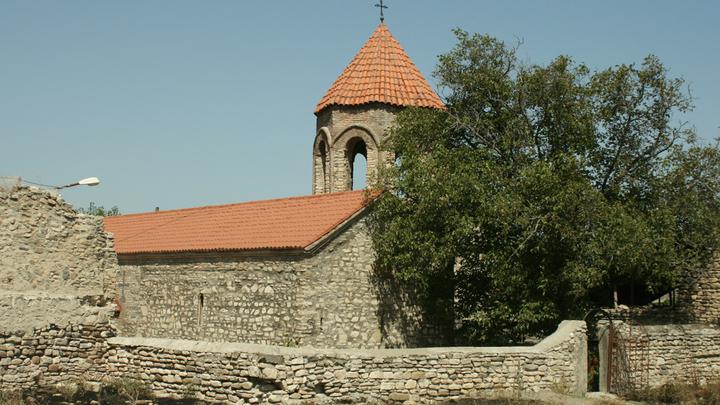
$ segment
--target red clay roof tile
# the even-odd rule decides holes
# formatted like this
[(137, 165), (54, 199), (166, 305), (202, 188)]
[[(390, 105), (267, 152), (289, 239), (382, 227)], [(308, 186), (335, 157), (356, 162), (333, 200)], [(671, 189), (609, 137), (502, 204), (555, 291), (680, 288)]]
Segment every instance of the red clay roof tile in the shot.
[(385, 24), (381, 23), (359, 52), (334, 83), (318, 104), (315, 110), (316, 114), (330, 105), (358, 105), (377, 102), (400, 106), (412, 106), (444, 109), (444, 105), (398, 42), (392, 35)]
[(114, 235), (115, 249), (118, 254), (203, 251), (305, 249), (359, 212), (367, 203), (364, 191), (356, 191), (221, 205), (117, 216), (105, 218), (105, 229)]

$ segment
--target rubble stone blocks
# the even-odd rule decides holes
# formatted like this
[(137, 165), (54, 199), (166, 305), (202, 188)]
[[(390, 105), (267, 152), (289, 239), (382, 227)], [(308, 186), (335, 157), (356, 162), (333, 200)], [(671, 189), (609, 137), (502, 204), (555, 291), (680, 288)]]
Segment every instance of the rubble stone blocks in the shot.
[(659, 386), (669, 383), (706, 383), (716, 381), (720, 373), (720, 328), (711, 325), (695, 324), (635, 325), (623, 322), (614, 323), (617, 335), (613, 343), (613, 351), (611, 391), (621, 393), (628, 390)]
[(117, 261), (111, 240), (104, 232), (102, 218), (78, 213), (55, 193), (29, 187), (15, 187), (8, 190), (0, 189), (0, 281), (0, 291), (23, 291), (36, 290), (86, 296), (115, 296)]
[(451, 347), (416, 349), (318, 349), (150, 338), (112, 337), (117, 331), (105, 318), (98, 316), (96, 324), (50, 326), (27, 333), (0, 333), (0, 346), (5, 357), (0, 358), (0, 384), (7, 389), (47, 386), (78, 379), (97, 384), (110, 377), (126, 377), (142, 379), (158, 396), (178, 398), (189, 395), (201, 400), (226, 403), (278, 403), (293, 399), (316, 401), (358, 401), (363, 400), (428, 402), (484, 395), (508, 394), (565, 389), (570, 393), (583, 395), (586, 384), (586, 329), (583, 321), (563, 321), (555, 333), (535, 346), (488, 348)]
[(689, 311), (694, 321), (707, 324), (720, 325), (720, 254), (716, 254), (712, 263), (708, 268), (693, 274), (689, 275), (687, 282), (688, 287), (684, 293), (686, 302), (689, 307)]

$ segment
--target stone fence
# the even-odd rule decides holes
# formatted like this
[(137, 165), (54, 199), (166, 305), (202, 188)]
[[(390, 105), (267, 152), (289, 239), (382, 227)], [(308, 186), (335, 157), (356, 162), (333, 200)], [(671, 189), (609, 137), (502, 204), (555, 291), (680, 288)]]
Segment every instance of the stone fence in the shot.
[(51, 326), (26, 334), (0, 334), (0, 380), (3, 388), (24, 388), (49, 385), (78, 378), (95, 383), (109, 377), (130, 377), (144, 380), (157, 395), (176, 397), (190, 396), (210, 402), (247, 403), (327, 400), (350, 401), (368, 400), (429, 402), (445, 399), (555, 390), (581, 395), (586, 389), (586, 323), (579, 321), (563, 321), (555, 333), (533, 347), (456, 347), (412, 349), (320, 349), (146, 338), (112, 337), (114, 330), (99, 313), (95, 319), (89, 317), (83, 324), (64, 327)]
[(720, 328), (701, 324), (633, 325), (622, 322), (615, 322), (615, 337), (612, 345), (611, 392), (622, 393), (647, 387), (654, 387), (673, 382), (705, 384), (720, 379)]

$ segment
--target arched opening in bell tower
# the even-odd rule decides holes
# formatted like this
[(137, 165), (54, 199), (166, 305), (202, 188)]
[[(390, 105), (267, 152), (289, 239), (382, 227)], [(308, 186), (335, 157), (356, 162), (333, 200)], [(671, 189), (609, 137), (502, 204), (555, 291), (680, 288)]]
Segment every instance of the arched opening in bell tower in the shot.
[(320, 141), (318, 146), (319, 152), (319, 167), (320, 171), (319, 182), (320, 180), (319, 188), (324, 192), (328, 192), (328, 184), (327, 157), (327, 147), (325, 141)]
[(356, 125), (345, 130), (334, 142), (331, 148), (332, 157), (331, 164), (333, 191), (346, 191), (363, 189), (372, 184), (374, 176), (377, 171), (379, 152), (375, 138), (369, 130)]
[(355, 190), (363, 189), (367, 187), (367, 146), (363, 140), (358, 137), (349, 150), (349, 167), (351, 171), (350, 180), (351, 180), (350, 189)]
[(313, 171), (314, 179), (313, 194), (319, 194), (330, 192), (329, 158), (329, 149), (326, 137), (323, 135), (318, 138), (316, 142), (313, 153)]

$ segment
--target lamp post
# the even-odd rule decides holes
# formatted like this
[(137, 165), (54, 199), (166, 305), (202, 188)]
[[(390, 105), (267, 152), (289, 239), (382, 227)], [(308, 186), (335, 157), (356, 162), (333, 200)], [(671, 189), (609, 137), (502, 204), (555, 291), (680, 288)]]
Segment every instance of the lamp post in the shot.
[(80, 180), (74, 183), (69, 184), (62, 186), (57, 186), (40, 183), (24, 180), (18, 177), (17, 179), (18, 183), (26, 183), (37, 186), (48, 188), (54, 190), (58, 190), (73, 187), (80, 185), (95, 186), (99, 185), (101, 183), (97, 177), (91, 177)]
[(89, 177), (91, 178), (86, 178), (73, 183), (62, 186), (54, 187), (58, 190), (72, 187), (80, 185), (95, 186), (99, 185), (100, 183), (99, 179), (96, 177)]

